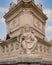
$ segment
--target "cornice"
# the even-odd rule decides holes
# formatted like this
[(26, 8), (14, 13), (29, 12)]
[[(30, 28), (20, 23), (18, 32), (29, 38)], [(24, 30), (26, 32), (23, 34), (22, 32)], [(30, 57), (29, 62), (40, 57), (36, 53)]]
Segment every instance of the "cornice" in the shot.
[(19, 2), (21, 3), (16, 4), (16, 6), (7, 12), (4, 16), (5, 20), (6, 19), (12, 15), (22, 7), (22, 3), (24, 2)]
[(32, 9), (33, 7), (35, 12), (36, 9), (37, 15), (39, 13), (46, 21), (48, 18), (43, 12), (42, 10), (37, 7), (37, 5), (32, 2), (30, 4), (32, 5)]
[(17, 37), (13, 37), (7, 40), (3, 40), (0, 44), (1, 45), (3, 45), (11, 43), (13, 41), (17, 40)]
[(38, 8), (36, 4), (32, 2), (26, 3), (22, 1), (20, 2), (13, 8), (7, 12), (4, 16), (5, 20), (6, 19), (9, 17), (21, 8), (31, 8), (32, 9), (33, 7), (35, 13), (35, 9), (37, 13), (38, 11), (38, 15), (39, 13), (42, 17), (43, 18), (46, 20), (47, 20), (47, 16), (41, 11), (42, 10)]
[(42, 39), (36, 36), (36, 37), (40, 43), (41, 43), (50, 47), (51, 45), (52, 47), (52, 45), (49, 41), (45, 40), (45, 38)]
[[(30, 27), (30, 28), (39, 33), (45, 37), (45, 34), (41, 32), (41, 31), (34, 27)], [(14, 30), (10, 31), (9, 35), (10, 34), (11, 34), (16, 31), (18, 30), (18, 31), (24, 28), (24, 26), (20, 27)]]

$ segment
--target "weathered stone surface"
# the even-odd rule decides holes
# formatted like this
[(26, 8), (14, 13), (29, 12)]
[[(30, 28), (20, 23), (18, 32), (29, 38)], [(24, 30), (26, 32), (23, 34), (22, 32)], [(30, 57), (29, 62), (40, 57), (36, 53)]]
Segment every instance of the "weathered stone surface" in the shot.
[(52, 49), (51, 51), (52, 47), (52, 43), (51, 45), (52, 42), (49, 42), (45, 37), (45, 26), (47, 18), (47, 16), (43, 13), (42, 9), (42, 5), (38, 4), (40, 5), (36, 5), (34, 2), (34, 0), (18, 0), (18, 3), (16, 4), (12, 2), (10, 5), (11, 6), (9, 11), (4, 16), (7, 26), (7, 34), (9, 35), (5, 41), (1, 41), (0, 39), (0, 64), (7, 64), (11, 65), (9, 64), (16, 65), (40, 65), (44, 64), (42, 65), (46, 64), (49, 65), (47, 64), (52, 64)]

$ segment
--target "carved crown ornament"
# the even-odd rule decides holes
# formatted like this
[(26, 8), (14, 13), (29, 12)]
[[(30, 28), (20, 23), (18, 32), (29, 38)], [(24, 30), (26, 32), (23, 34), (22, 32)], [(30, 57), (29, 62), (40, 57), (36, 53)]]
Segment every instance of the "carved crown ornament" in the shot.
[(17, 2), (23, 1), (24, 2), (30, 2), (35, 0), (17, 0)]

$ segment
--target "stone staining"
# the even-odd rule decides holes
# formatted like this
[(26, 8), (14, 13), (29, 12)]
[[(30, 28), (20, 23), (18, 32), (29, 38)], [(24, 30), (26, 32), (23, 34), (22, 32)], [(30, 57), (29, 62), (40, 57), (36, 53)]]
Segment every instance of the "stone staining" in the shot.
[(5, 45), (6, 49), (6, 52), (10, 52), (9, 51), (8, 45)]
[(5, 47), (3, 45), (2, 47), (2, 51), (4, 54), (5, 50)]
[(15, 49), (18, 50), (19, 48), (19, 44), (17, 43), (15, 43)]
[(42, 53), (42, 46), (40, 44), (40, 50)]
[(46, 53), (46, 47), (44, 47), (44, 53)]
[(49, 48), (47, 48), (47, 52), (49, 55)]
[(38, 50), (38, 44), (36, 44), (35, 50), (39, 51)]
[(11, 43), (11, 53), (14, 49), (14, 45), (15, 44)]

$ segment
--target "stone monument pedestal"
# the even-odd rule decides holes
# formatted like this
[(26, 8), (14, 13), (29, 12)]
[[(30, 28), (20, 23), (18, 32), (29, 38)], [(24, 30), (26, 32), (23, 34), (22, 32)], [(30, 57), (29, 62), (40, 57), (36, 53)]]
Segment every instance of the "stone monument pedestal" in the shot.
[(22, 56), (17, 56), (19, 57), (12, 61), (1, 62), (0, 64), (3, 65), (51, 65), (52, 63), (52, 62), (44, 61), (43, 62), (42, 58), (40, 58), (30, 55), (29, 56), (23, 55), (24, 56), (20, 55)]

